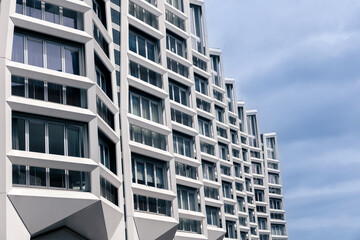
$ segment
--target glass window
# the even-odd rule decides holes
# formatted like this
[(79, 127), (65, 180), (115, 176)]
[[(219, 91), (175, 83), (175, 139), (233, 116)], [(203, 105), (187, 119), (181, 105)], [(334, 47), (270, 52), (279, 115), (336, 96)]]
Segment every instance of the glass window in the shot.
[(77, 29), (78, 27), (77, 16), (77, 12), (74, 11), (69, 9), (64, 8), (63, 11), (63, 25), (69, 27)]
[(35, 186), (46, 186), (46, 170), (45, 168), (37, 167), (31, 167), (30, 165), (29, 172), (30, 185)]
[(45, 20), (53, 23), (60, 24), (60, 14), (59, 7), (52, 4), (46, 3), (45, 4)]
[(133, 114), (152, 121), (158, 123), (162, 123), (162, 114), (161, 101), (159, 100), (151, 99), (136, 93), (130, 92), (131, 108), (132, 109), (130, 109)]
[(17, 165), (13, 165), (12, 168), (12, 174), (13, 184), (24, 185), (26, 185), (26, 166)]
[(46, 52), (47, 58), (47, 68), (50, 69), (62, 72), (62, 64), (61, 51), (61, 47), (60, 45), (47, 42), (46, 44), (46, 48), (47, 54)]
[(150, 146), (163, 150), (166, 150), (167, 147), (166, 136), (163, 135), (156, 132), (153, 132), (149, 130), (145, 129), (132, 125), (130, 125), (130, 140), (134, 141)]
[(63, 188), (65, 188), (65, 170), (57, 169), (50, 169), (49, 173), (50, 179), (50, 187)]
[(26, 0), (26, 15), (32, 17), (40, 19), (42, 18), (41, 7), (41, 1), (39, 0)]
[(28, 46), (28, 64), (35, 66), (42, 67), (43, 67), (43, 44), (41, 41), (35, 40), (31, 40), (29, 38), (27, 42)]
[(29, 151), (36, 152), (45, 153), (45, 126), (43, 122), (36, 122), (30, 121), (29, 124)]
[(48, 95), (47, 93), (48, 99), (48, 101), (51, 102), (59, 103), (63, 103), (63, 86), (58, 84), (50, 83), (48, 83), (47, 85)]
[(83, 150), (82, 149), (80, 146), (82, 145), (81, 143), (82, 139), (81, 137), (80, 128), (78, 127), (73, 126), (69, 126), (67, 129), (68, 150), (68, 156), (80, 157), (83, 155), (81, 154)]
[(25, 97), (25, 79), (23, 77), (13, 76), (12, 77), (12, 95), (17, 96)]
[(23, 63), (24, 63), (24, 37), (20, 35), (16, 34), (14, 34), (13, 44), (12, 57), (12, 61)]
[(23, 0), (16, 0), (16, 13), (23, 14)]
[(74, 50), (67, 48), (65, 48), (65, 72), (68, 73), (78, 75), (80, 75), (79, 56), (79, 54), (78, 50)]
[(110, 182), (105, 179), (101, 177), (100, 178), (100, 192), (101, 196), (105, 198), (116, 205), (118, 205), (118, 188), (117, 188), (110, 183)]
[(68, 105), (80, 107), (86, 108), (86, 94), (85, 90), (84, 90), (77, 88), (67, 86), (66, 89), (66, 104)]
[(28, 81), (28, 90), (29, 92), (28, 97), (31, 98), (40, 100), (44, 100), (44, 83), (45, 82), (36, 80), (30, 79)]
[(161, 188), (161, 189), (165, 188), (165, 186), (166, 164), (160, 161), (153, 159), (146, 159), (140, 156), (136, 156), (132, 158), (133, 183), (134, 182), (139, 184), (148, 185), (146, 186)]
[(64, 126), (60, 124), (50, 123), (48, 125), (49, 151), (49, 153), (52, 154), (64, 155)]

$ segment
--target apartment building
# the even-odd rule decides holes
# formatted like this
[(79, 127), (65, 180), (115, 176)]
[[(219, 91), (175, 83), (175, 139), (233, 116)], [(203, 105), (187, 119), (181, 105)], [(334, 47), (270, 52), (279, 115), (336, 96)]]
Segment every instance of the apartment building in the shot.
[(120, 239), (161, 240), (210, 239), (273, 240), (288, 239), (278, 158), (276, 133), (260, 134), (256, 111), (246, 110), (244, 102), (237, 102), (234, 79), (224, 77), (221, 50), (208, 47), (205, 8), (205, 1), (199, 0), (0, 0), (0, 129), (1, 135), (0, 156), (0, 239), (12, 240), (75, 239)]

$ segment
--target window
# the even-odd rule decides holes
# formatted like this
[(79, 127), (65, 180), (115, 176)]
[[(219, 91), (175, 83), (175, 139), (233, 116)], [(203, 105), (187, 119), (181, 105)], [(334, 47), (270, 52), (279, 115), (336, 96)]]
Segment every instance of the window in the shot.
[(283, 225), (275, 224), (271, 224), (271, 234), (274, 235), (285, 236), (286, 234), (285, 226)]
[(247, 235), (249, 235), (245, 232), (240, 232), (241, 240), (248, 240)]
[(201, 6), (190, 4), (190, 10), (191, 30), (191, 35), (192, 45), (193, 49), (205, 55), (206, 53), (205, 49), (206, 49), (205, 43), (205, 39), (204, 34), (205, 36), (204, 30), (204, 26), (202, 12)]
[[(12, 95), (46, 101), (63, 104), (75, 106), (85, 108), (87, 107), (87, 101), (86, 90), (77, 88), (70, 87), (53, 83), (36, 80), (12, 75)], [(67, 92), (70, 91), (70, 94)], [(72, 93), (76, 92), (76, 94)]]
[(212, 77), (213, 84), (215, 84), (217, 86), (222, 88), (221, 75), (221, 70), (220, 57), (215, 55), (210, 55), (211, 59)]
[(201, 234), (201, 230), (202, 226), (200, 221), (183, 218), (180, 218), (179, 220), (178, 231), (182, 231), (194, 233)]
[[(228, 105), (228, 109), (229, 111), (234, 112), (234, 102), (233, 85), (231, 84), (226, 84), (227, 98)], [(235, 121), (236, 123), (236, 118)], [(234, 123), (233, 125), (235, 125)]]
[(215, 107), (216, 117), (217, 121), (224, 123), (225, 118), (224, 120), (224, 118), (225, 112), (223, 108), (216, 106)]
[(229, 116), (229, 123), (235, 126), (236, 126), (236, 118)]
[(182, 85), (174, 83), (174, 82), (170, 80), (169, 83), (169, 91), (170, 99), (176, 102), (186, 106), (190, 106), (189, 101), (189, 93), (188, 88)]
[(103, 24), (106, 29), (106, 19), (105, 4), (103, 0), (92, 0), (93, 8), (93, 10), (99, 19)]
[(264, 196), (264, 192), (263, 190), (259, 190), (255, 189), (255, 201), (262, 202), (266, 201), (265, 200)]
[(248, 160), (247, 150), (246, 149), (242, 149), (242, 155), (243, 161), (247, 162)]
[(258, 218), (258, 224), (259, 230), (267, 230), (267, 219), (265, 218)]
[(269, 238), (270, 240), (269, 235), (260, 234), (259, 237), (260, 235), (260, 239), (258, 240), (269, 240)]
[(206, 206), (207, 224), (219, 227), (221, 226), (220, 224), (221, 220), (220, 213), (220, 209), (215, 207), (207, 206)]
[(219, 193), (218, 189), (213, 188), (205, 186), (204, 185), (204, 189), (205, 197), (211, 198), (217, 200), (219, 200)]
[(254, 202), (253, 197), (249, 196), (247, 196), (247, 200), (248, 204), (254, 204)]
[(279, 169), (279, 167), (277, 163), (274, 163), (268, 162), (268, 168), (274, 169), (277, 170)]
[(215, 155), (214, 149), (214, 145), (211, 145), (211, 144), (200, 141), (200, 150), (203, 154), (204, 153), (211, 155)]
[(281, 195), (281, 189), (279, 188), (273, 187), (269, 187), (269, 192), (270, 194), (274, 194)]
[(248, 144), (253, 147), (258, 147), (258, 139), (257, 126), (256, 115), (248, 115), (247, 118), (248, 131), (250, 143)]
[(242, 212), (246, 212), (245, 203), (245, 199), (242, 197), (237, 197), (238, 211)]
[(86, 151), (87, 145), (86, 126), (87, 125), (64, 120), (43, 118), (25, 114), (21, 114), (13, 112), (12, 125), (12, 148), (16, 150), (23, 150), (27, 151), (62, 155), (78, 157), (86, 157), (87, 155)]
[(134, 62), (130, 61), (129, 65), (130, 71), (130, 75), (141, 80), (159, 88), (162, 88), (162, 75), (159, 74), (145, 67)]
[(189, 115), (179, 111), (172, 108), (171, 109), (171, 120), (186, 126), (191, 127), (193, 126), (193, 118)]
[(207, 137), (213, 137), (212, 130), (212, 124), (211, 120), (206, 119), (201, 117), (198, 117), (199, 130), (199, 134), (203, 135)]
[(134, 52), (145, 58), (157, 63), (160, 63), (159, 49), (158, 45), (158, 41), (155, 40), (145, 34), (138, 32), (137, 32), (130, 30), (129, 35), (129, 47), (130, 51)]
[(223, 94), (215, 90), (213, 90), (213, 95), (215, 99), (221, 102), (223, 101)]
[(138, 195), (133, 195), (134, 203), (134, 208), (136, 211), (140, 211), (158, 214), (160, 215), (171, 216), (171, 201), (164, 200), (160, 199)]
[(134, 114), (135, 115), (149, 120), (158, 123), (162, 124), (163, 119), (162, 114), (162, 105), (161, 100), (154, 98), (139, 91), (131, 90), (130, 93), (130, 113)]
[(195, 87), (196, 91), (197, 91), (205, 95), (208, 95), (208, 80), (196, 74), (194, 74), (195, 82)]
[(217, 181), (216, 166), (216, 164), (211, 162), (203, 161), (202, 160), (203, 177), (205, 179), (213, 181)]
[(280, 213), (270, 213), (270, 215), (271, 219), (282, 220), (284, 220), (284, 214)]
[(93, 21), (93, 34), (94, 38), (106, 55), (109, 57), (109, 46), (108, 42), (107, 42), (99, 29)]
[(234, 215), (234, 205), (226, 204), (224, 204), (224, 209), (225, 213), (227, 213), (233, 215)]
[(231, 168), (223, 165), (220, 166), (221, 172), (221, 174), (229, 176), (231, 176)]
[(257, 229), (255, 227), (251, 227), (250, 230), (251, 235), (257, 235)]
[(237, 238), (236, 233), (236, 224), (235, 222), (226, 220), (226, 231), (225, 238), (230, 238), (235, 239)]
[(235, 182), (235, 186), (236, 190), (242, 192), (243, 190), (243, 184), (238, 182)]
[(198, 201), (199, 197), (199, 193), (197, 189), (195, 189), (183, 186), (177, 185), (177, 193), (178, 205), (179, 209), (194, 211), (200, 211), (200, 204)]
[(233, 198), (232, 191), (232, 184), (228, 182), (222, 181), (222, 187), (223, 193), (223, 197), (226, 198), (232, 199)]
[(197, 107), (197, 108), (210, 113), (211, 111), (211, 104), (205, 101), (198, 98), (196, 99)]
[(282, 210), (282, 203), (281, 199), (272, 198), (271, 197), (269, 201), (270, 203), (270, 209), (273, 209)]
[(244, 166), (244, 171), (246, 174), (250, 174), (250, 168), (248, 166)]
[(268, 173), (268, 182), (272, 184), (279, 184), (279, 175), (277, 174), (272, 173)]
[(172, 71), (179, 74), (184, 77), (188, 78), (189, 70), (186, 66), (168, 57), (167, 58), (167, 68)]
[(166, 150), (167, 146), (166, 140), (166, 136), (150, 130), (139, 127), (134, 125), (130, 125), (130, 140), (156, 148), (163, 150)]
[(246, 191), (251, 192), (252, 192), (252, 189), (251, 180), (247, 178), (245, 180)]
[(173, 33), (169, 31), (167, 31), (166, 38), (166, 48), (172, 52), (184, 58), (187, 58), (187, 52), (186, 41)]
[(110, 170), (115, 174), (117, 174), (117, 170), (115, 144), (110, 140), (100, 131), (98, 131), (98, 135), (99, 153), (100, 163)]
[(165, 10), (165, 17), (167, 22), (169, 22), (174, 25), (178, 28), (184, 31), (185, 31), (185, 21), (181, 18), (175, 14), (167, 10)]
[(217, 135), (223, 138), (226, 138), (227, 140), (227, 130), (217, 126)]
[(114, 29), (112, 29), (113, 39), (114, 44), (121, 46), (120, 45), (120, 32)]
[(219, 153), (219, 158), (226, 161), (230, 161), (229, 157), (229, 153), (228, 146), (222, 143), (218, 143)]
[(142, 21), (154, 28), (157, 29), (158, 29), (158, 17), (145, 9), (134, 3), (130, 1), (129, 4), (129, 14)]
[(266, 213), (267, 211), (266, 210), (266, 206), (258, 206), (260, 205), (256, 206), (256, 211), (259, 213)]
[(241, 132), (244, 132), (244, 108), (242, 107), (238, 107), (238, 111), (239, 127)]
[(263, 179), (259, 178), (253, 178), (254, 183), (255, 185), (259, 185), (263, 186)]
[(189, 165), (184, 164), (179, 162), (175, 162), (176, 172), (176, 174), (181, 176), (193, 179), (198, 179), (197, 172), (197, 168)]
[(266, 138), (267, 155), (268, 158), (272, 159), (276, 159), (275, 144), (275, 138)]
[(234, 176), (238, 178), (242, 178), (241, 171), (241, 165), (237, 163), (234, 163)]
[(81, 13), (59, 6), (42, 1), (36, 0), (16, 0), (16, 13), (23, 14), (35, 18), (44, 20), (52, 23), (59, 24), (69, 27), (82, 30), (82, 20), (83, 16)]
[(189, 136), (174, 131), (173, 134), (173, 141), (174, 153), (189, 157), (194, 157), (194, 151), (193, 138)]
[(13, 185), (18, 186), (32, 186), (50, 188), (54, 188), (70, 190), (83, 191), (90, 191), (90, 173), (88, 172), (77, 171), (60, 169), (56, 169), (39, 167), (18, 165), (12, 165), (12, 179)]
[(262, 168), (261, 163), (258, 163), (252, 162), (252, 173), (255, 174), (262, 175)]
[(108, 108), (100, 99), (97, 95), (96, 99), (97, 101), (97, 113), (113, 130), (114, 128), (114, 115)]
[(167, 189), (167, 181), (166, 183), (167, 175), (167, 164), (161, 161), (150, 158), (137, 155), (133, 155), (132, 158), (132, 181), (135, 183), (142, 184), (150, 187), (154, 187), (162, 189)]
[(203, 71), (207, 71), (207, 63), (204, 61), (194, 56), (193, 57), (193, 65), (203, 70)]
[[(81, 51), (80, 47), (70, 45), (66, 45), (59, 42), (50, 41), (43, 39), (36, 38), (31, 36), (22, 35), (21, 33), (16, 32), (14, 33), (13, 48), (12, 59), (13, 61), (53, 70), (78, 75), (80, 75), (82, 72), (80, 68), (80, 63)], [(23, 56), (27, 56), (26, 58)]]
[(167, 3), (174, 7), (182, 12), (184, 12), (183, 1), (184, 0), (166, 0)]
[(230, 130), (231, 140), (232, 143), (234, 144), (238, 144), (239, 143), (238, 140), (238, 136), (236, 131)]
[(117, 188), (114, 186), (107, 180), (102, 177), (100, 177), (100, 192), (101, 196), (113, 203), (113, 204), (118, 205), (118, 188)]
[[(111, 18), (112, 22), (120, 26), (120, 18), (121, 20), (120, 12), (115, 10), (112, 7), (111, 10)], [(119, 41), (118, 45), (120, 45), (120, 36), (119, 37)], [(116, 31), (114, 28), (113, 30), (113, 34), (115, 30)], [(118, 32), (119, 34), (120, 35), (120, 32)], [(115, 40), (114, 41), (115, 43)]]
[(234, 158), (240, 158), (240, 151), (236, 149), (232, 149), (232, 154)]
[(239, 217), (239, 222), (240, 226), (245, 226), (246, 228), (247, 224), (247, 218), (245, 217)]
[(251, 223), (255, 223), (256, 219), (255, 221), (255, 214), (254, 210), (250, 209), (248, 210), (249, 216), (249, 220)]

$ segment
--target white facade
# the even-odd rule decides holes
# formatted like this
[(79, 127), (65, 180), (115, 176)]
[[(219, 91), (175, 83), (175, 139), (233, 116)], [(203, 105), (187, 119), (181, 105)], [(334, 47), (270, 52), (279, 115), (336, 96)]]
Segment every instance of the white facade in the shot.
[(177, 239), (249, 239), (272, 240), (287, 239), (285, 215), (275, 133), (260, 135), (256, 111), (247, 111), (243, 102), (236, 102), (234, 80), (224, 77), (221, 51), (208, 46), (205, 10), (205, 2), (200, 0), (121, 0), (63, 0), (0, 0), (0, 32), (4, 35), (0, 39), (0, 131), (2, 135), (0, 150), (3, 159), (0, 163), (0, 239), (121, 239), (160, 240)]

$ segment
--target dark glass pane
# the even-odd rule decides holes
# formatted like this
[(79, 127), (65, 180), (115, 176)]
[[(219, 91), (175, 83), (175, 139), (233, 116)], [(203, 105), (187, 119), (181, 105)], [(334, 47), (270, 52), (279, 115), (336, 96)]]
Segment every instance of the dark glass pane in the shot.
[(136, 50), (136, 35), (132, 34), (133, 33), (129, 33), (129, 49), (134, 52), (138, 52)]
[(63, 11), (63, 25), (69, 27), (77, 29), (78, 28), (77, 19), (77, 13), (74, 11), (64, 8)]
[(60, 45), (47, 42), (46, 45), (47, 64), (47, 68), (50, 69), (58, 71), (62, 71), (62, 64), (61, 51), (61, 47)]
[(65, 52), (65, 72), (68, 73), (78, 75), (80, 75), (79, 56), (79, 52), (77, 50), (67, 49), (66, 47)]
[(26, 168), (25, 166), (17, 165), (13, 165), (12, 168), (12, 182), (13, 184), (26, 185)]
[(149, 212), (151, 212), (156, 213), (157, 211), (156, 199), (154, 198), (149, 197), (148, 199), (149, 205)]
[(82, 185), (82, 183), (81, 172), (77, 171), (69, 171), (69, 189), (78, 190), (83, 190)]
[(80, 148), (82, 148), (82, 146), (80, 144), (80, 129), (76, 127), (69, 126), (67, 129), (67, 133), (68, 149), (68, 156), (81, 157), (82, 154), (80, 153), (82, 152)]
[(29, 150), (33, 152), (36, 152), (45, 153), (45, 128), (44, 123), (40, 122), (31, 122), (30, 120), (29, 125)]
[(48, 101), (58, 103), (63, 103), (63, 94), (62, 85), (52, 83), (48, 83)]
[(59, 7), (48, 3), (45, 3), (45, 20), (54, 23), (59, 24), (60, 22)]
[(146, 57), (146, 53), (145, 40), (144, 38), (138, 36), (138, 54), (144, 57)]
[(25, 97), (25, 84), (24, 79), (23, 77), (13, 76), (12, 77), (12, 95), (17, 96)]
[(30, 79), (28, 81), (28, 92), (29, 90), (28, 97), (30, 98), (42, 100), (44, 100), (44, 82), (42, 81)]
[(152, 61), (155, 61), (155, 53), (154, 44), (153, 44), (149, 42), (147, 42), (147, 49), (148, 55), (148, 59)]
[(27, 42), (28, 44), (28, 64), (31, 65), (41, 67), (43, 67), (43, 45), (42, 41), (32, 40), (29, 39)]
[(16, 0), (16, 13), (23, 14), (23, 1), (21, 0)]
[(42, 18), (41, 9), (41, 1), (37, 0), (27, 0), (26, 3), (26, 15), (29, 16), (40, 19)]
[(16, 34), (14, 34), (13, 45), (12, 57), (12, 61), (23, 63), (24, 63), (24, 37)]
[(29, 173), (30, 175), (30, 185), (37, 186), (46, 186), (46, 170), (45, 168), (37, 167), (30, 167)]
[(66, 87), (66, 104), (69, 105), (74, 106), (81, 107), (81, 93), (80, 89), (72, 87)]
[(48, 131), (49, 137), (48, 135), (49, 141), (49, 153), (52, 154), (64, 155), (64, 129), (63, 125), (49, 123), (48, 126)]
[(139, 202), (139, 210), (143, 211), (147, 211), (147, 198), (144, 196), (138, 196)]
[(65, 170), (57, 169), (50, 169), (50, 187), (65, 188)]
[(12, 121), (12, 148), (16, 150), (25, 150), (25, 120), (23, 119), (13, 118)]
[(138, 65), (136, 63), (132, 62), (130, 62), (130, 72), (131, 76), (138, 78)]

